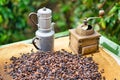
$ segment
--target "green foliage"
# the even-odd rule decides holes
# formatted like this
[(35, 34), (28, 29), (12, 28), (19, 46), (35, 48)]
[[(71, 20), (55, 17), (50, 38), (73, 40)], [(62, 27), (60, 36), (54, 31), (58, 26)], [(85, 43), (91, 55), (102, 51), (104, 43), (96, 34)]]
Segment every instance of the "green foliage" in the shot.
[(104, 17), (102, 20), (104, 20), (99, 22), (103, 24), (100, 24), (101, 28), (102, 26), (103, 31), (101, 31), (101, 33), (113, 41), (119, 44), (120, 44), (120, 24), (119, 26), (120, 20), (120, 2), (117, 3), (113, 5), (113, 6)]
[(0, 45), (25, 39), (32, 38), (34, 35), (35, 30), (37, 27), (34, 30), (34, 28), (28, 25), (28, 16), (31, 11), (37, 12), (38, 9), (45, 6), (48, 7), (53, 10), (53, 19), (52, 19), (56, 24), (55, 29), (56, 33), (59, 32), (67, 30), (73, 28), (77, 27), (77, 25), (81, 23), (85, 18), (90, 17), (99, 17), (99, 10), (103, 9), (104, 11), (105, 9), (105, 15), (101, 19), (97, 19), (90, 21), (90, 24), (94, 26), (94, 28), (100, 31), (101, 33), (102, 34), (106, 36), (110, 39), (119, 44), (120, 44), (120, 24), (119, 26), (120, 20), (120, 4), (119, 0), (114, 0), (114, 2), (111, 0), (107, 1), (107, 0), (69, 0), (0, 0)]
[(39, 1), (35, 2), (33, 0), (33, 4), (30, 0), (1, 0), (0, 3), (0, 45), (3, 44), (9, 43), (17, 41), (26, 39), (34, 37), (33, 36), (33, 34), (29, 35), (31, 33), (32, 33), (33, 30), (29, 30), (31, 29), (30, 26), (28, 26), (27, 22), (28, 16), (30, 12), (35, 11), (35, 10), (34, 6), (31, 5), (33, 5), (37, 3), (37, 4), (41, 4), (43, 2), (37, 2)]
[(8, 0), (0, 0), (0, 5), (2, 5)]

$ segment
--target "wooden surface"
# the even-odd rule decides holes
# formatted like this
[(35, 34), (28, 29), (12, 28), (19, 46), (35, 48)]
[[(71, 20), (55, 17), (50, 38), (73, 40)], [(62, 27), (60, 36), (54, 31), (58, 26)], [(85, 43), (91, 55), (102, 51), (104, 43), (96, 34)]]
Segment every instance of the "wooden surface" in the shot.
[[(117, 79), (115, 80), (120, 80), (120, 67), (112, 57), (110, 56), (105, 52), (104, 52), (102, 48), (99, 48), (99, 52), (97, 52), (93, 54), (93, 58), (95, 61), (95, 62), (99, 64), (99, 70), (100, 70), (104, 69), (104, 73), (102, 75), (106, 77), (106, 80), (112, 80)], [(32, 48), (34, 51), (38, 51), (32, 46), (34, 45), (30, 44), (18, 43), (20, 44), (16, 44), (1, 48), (0, 49), (0, 75), (1, 73), (4, 78), (4, 80), (12, 80), (10, 76), (5, 73), (3, 67), (4, 69), (4, 64), (7, 60), (8, 63), (10, 63), (9, 59), (11, 58), (9, 57), (15, 56), (19, 56), (21, 52), (22, 53), (27, 53), (31, 52)], [(69, 38), (67, 37), (62, 37), (64, 38), (59, 38), (55, 40), (55, 51), (57, 50), (64, 49), (70, 52), (71, 52), (70, 48), (68, 46), (69, 42)], [(91, 53), (90, 55), (86, 55), (88, 56), (92, 56)]]

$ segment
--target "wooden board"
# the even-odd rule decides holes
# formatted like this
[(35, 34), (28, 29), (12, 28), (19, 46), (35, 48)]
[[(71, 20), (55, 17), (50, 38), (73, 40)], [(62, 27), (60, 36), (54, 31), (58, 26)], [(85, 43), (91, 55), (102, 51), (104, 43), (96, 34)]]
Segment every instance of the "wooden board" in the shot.
[[(100, 51), (93, 54), (93, 58), (95, 61), (95, 62), (99, 64), (99, 70), (105, 69), (104, 70), (105, 73), (101, 74), (106, 77), (106, 80), (113, 80), (115, 79), (120, 80), (120, 67), (112, 57), (105, 52), (104, 51), (101, 47), (99, 50)], [(2, 76), (3, 76), (5, 80), (12, 80), (12, 78), (4, 72), (4, 63), (6, 62), (10, 63), (9, 59), (11, 58), (9, 57), (16, 56), (20, 56), (19, 52), (20, 53), (27, 53), (31, 52), (32, 48), (34, 52), (35, 51), (38, 51), (32, 46), (34, 45), (30, 44), (18, 43), (19, 44), (14, 44), (6, 47), (0, 48), (0, 74), (2, 74)], [(59, 38), (55, 40), (55, 51), (57, 50), (64, 49), (70, 52), (71, 52), (70, 48), (68, 47), (69, 43), (69, 38), (67, 37), (62, 37), (64, 38)], [(91, 54), (87, 56), (92, 56)]]

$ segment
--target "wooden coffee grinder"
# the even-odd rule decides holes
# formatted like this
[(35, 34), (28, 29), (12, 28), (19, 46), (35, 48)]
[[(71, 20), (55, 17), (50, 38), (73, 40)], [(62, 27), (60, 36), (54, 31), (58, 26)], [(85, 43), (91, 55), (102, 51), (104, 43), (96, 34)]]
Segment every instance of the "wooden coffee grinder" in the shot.
[(70, 32), (69, 39), (70, 39), (69, 42), (70, 40), (69, 45), (71, 49), (72, 49), (74, 53), (79, 54), (79, 53), (82, 54), (86, 54), (98, 51), (99, 47), (99, 42), (100, 34), (98, 32), (94, 31), (93, 27), (90, 25), (88, 23), (89, 20), (96, 18), (97, 17), (90, 17), (92, 18), (88, 18), (84, 20), (83, 24), (79, 25), (76, 29), (70, 29), (69, 32)]

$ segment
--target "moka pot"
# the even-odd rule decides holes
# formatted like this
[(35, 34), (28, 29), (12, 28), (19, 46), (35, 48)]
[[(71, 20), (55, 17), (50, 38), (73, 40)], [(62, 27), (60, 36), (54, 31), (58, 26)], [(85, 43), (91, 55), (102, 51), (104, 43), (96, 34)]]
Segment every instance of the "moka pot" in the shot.
[[(36, 36), (34, 37), (32, 42), (36, 49), (37, 48), (39, 50), (41, 50), (45, 52), (49, 51), (53, 51), (54, 49), (54, 33), (55, 35), (54, 27), (54, 23), (51, 23), (51, 17), (52, 19), (51, 15), (52, 11), (49, 9), (44, 7), (44, 8), (39, 9), (37, 12), (38, 13), (33, 12), (29, 14), (29, 17), (32, 22), (38, 26), (38, 29), (35, 33)], [(38, 19), (38, 23), (34, 22), (36, 21), (32, 19), (33, 15), (36, 15)]]

